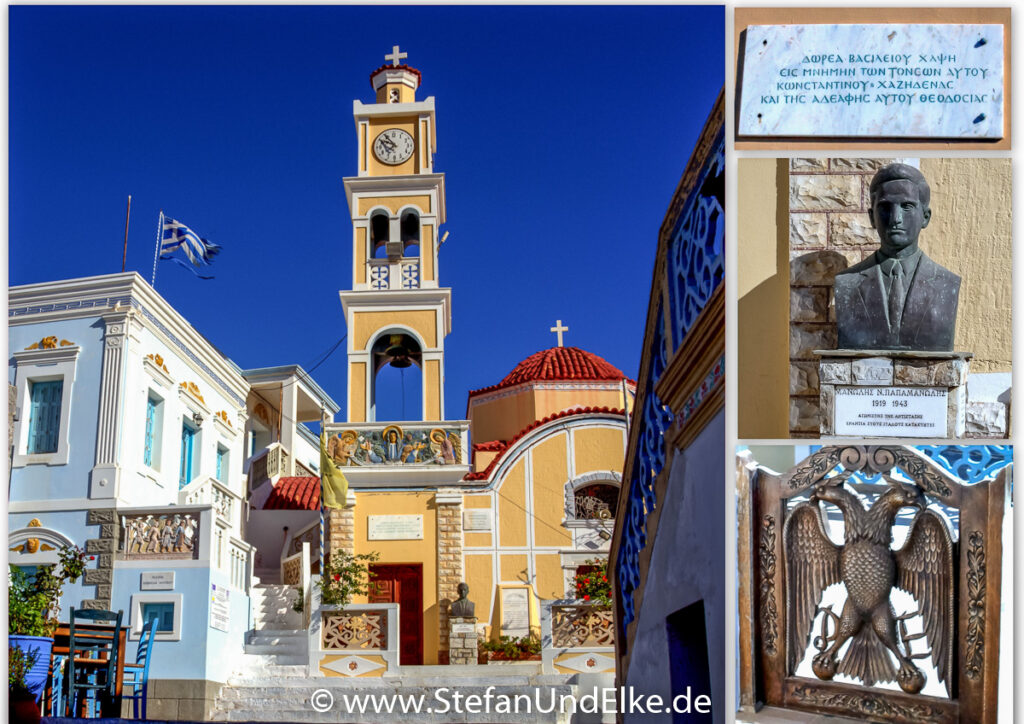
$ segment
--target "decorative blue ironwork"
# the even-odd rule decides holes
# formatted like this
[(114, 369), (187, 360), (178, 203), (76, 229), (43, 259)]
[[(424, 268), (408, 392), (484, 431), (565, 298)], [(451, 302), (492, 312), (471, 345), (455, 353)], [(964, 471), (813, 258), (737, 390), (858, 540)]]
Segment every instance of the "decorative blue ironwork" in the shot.
[(685, 201), (668, 247), (669, 283), (673, 346), (677, 350), (714, 292), (723, 281), (724, 269), (724, 177), (725, 171), (724, 134), (719, 132), (710, 155), (701, 170), (693, 189)]
[[(992, 477), (1000, 470), (1013, 462), (1012, 446), (1006, 445), (919, 445), (914, 447), (952, 475), (967, 484), (973, 484)], [(862, 471), (856, 471), (851, 476), (859, 483), (874, 484), (882, 481), (881, 474), (866, 474)], [(819, 450), (823, 446), (811, 446), (811, 452)], [(837, 474), (844, 469), (838, 465), (833, 474)]]
[(970, 484), (982, 481), (991, 477), (1000, 470), (1013, 462), (1012, 446), (1006, 445), (921, 445), (916, 448), (953, 475)]
[(664, 316), (659, 304), (651, 345), (650, 365), (642, 397), (642, 414), (636, 424), (641, 425), (631, 469), (623, 528), (616, 567), (619, 592), (624, 614), (620, 624), (621, 640), (625, 641), (625, 628), (636, 617), (632, 593), (640, 586), (639, 565), (639, 554), (646, 544), (646, 518), (657, 506), (654, 482), (665, 463), (664, 435), (673, 422), (672, 412), (655, 394), (654, 387), (667, 367), (667, 354), (663, 335)]

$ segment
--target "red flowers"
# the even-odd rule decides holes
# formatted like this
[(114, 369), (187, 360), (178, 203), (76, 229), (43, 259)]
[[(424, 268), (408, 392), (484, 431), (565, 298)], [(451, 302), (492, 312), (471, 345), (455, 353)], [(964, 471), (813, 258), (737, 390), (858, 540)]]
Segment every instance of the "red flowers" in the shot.
[(590, 596), (588, 595), (584, 595), (583, 598), (586, 602), (587, 601), (590, 599)]
[(95, 556), (94, 555), (90, 555), (92, 556), (89, 556), (89, 560), (91, 561), (95, 560)]
[(332, 578), (336, 581), (340, 581), (341, 576), (339, 575), (341, 574), (335, 574)]

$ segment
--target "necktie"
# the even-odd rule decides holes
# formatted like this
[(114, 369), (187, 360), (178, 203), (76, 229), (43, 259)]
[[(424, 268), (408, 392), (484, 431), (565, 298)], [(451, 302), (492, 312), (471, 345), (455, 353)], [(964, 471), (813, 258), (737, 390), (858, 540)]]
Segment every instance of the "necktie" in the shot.
[(890, 332), (898, 337), (900, 331), (905, 293), (903, 270), (901, 262), (894, 259), (890, 271), (891, 283), (888, 303), (890, 326)]

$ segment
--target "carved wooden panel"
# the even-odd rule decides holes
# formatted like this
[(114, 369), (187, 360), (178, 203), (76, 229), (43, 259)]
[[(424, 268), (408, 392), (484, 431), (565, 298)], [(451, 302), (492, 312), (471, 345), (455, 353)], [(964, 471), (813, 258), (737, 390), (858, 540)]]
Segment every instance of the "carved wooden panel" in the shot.
[(345, 650), (349, 649), (380, 650), (387, 648), (387, 610), (378, 611), (332, 611), (323, 613), (322, 628), (322, 648), (326, 650)]
[(611, 608), (583, 605), (572, 605), (552, 606), (552, 640), (555, 647), (572, 648), (594, 646), (614, 646), (614, 628)]
[(761, 468), (751, 484), (751, 527), (756, 555), (751, 565), (752, 652), (759, 666), (754, 682), (757, 698), (770, 705), (880, 721), (907, 722), (996, 722), (1000, 576), (1002, 519), (1010, 468), (982, 481), (961, 481), (914, 448), (897, 446), (830, 446), (817, 451), (788, 472), (779, 476)]

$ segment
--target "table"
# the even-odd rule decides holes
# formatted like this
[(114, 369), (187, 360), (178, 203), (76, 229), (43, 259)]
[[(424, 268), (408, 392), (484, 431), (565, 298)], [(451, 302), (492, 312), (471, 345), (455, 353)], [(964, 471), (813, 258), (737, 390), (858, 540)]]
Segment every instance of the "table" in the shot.
[[(114, 716), (120, 716), (123, 686), (127, 627), (122, 626), (119, 633), (117, 662), (115, 680), (114, 696), (110, 707), (113, 711), (102, 712), (103, 715)], [(69, 624), (60, 623), (54, 635), (54, 641), (51, 657), (51, 676), (52, 674), (52, 655), (69, 655), (70, 633)], [(79, 631), (86, 634), (91, 638), (112, 638), (114, 626), (99, 624), (82, 624), (76, 623), (76, 636)], [(107, 662), (107, 658), (92, 658), (75, 656), (75, 666), (104, 666)], [(79, 711), (78, 715), (83, 715), (85, 711)]]

